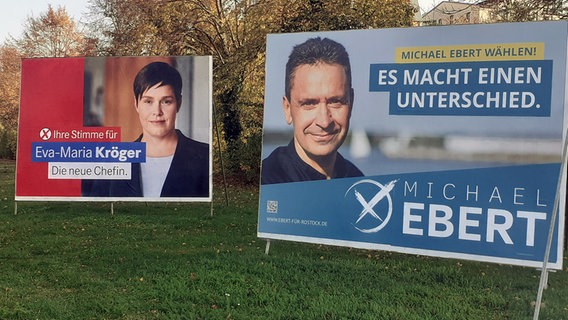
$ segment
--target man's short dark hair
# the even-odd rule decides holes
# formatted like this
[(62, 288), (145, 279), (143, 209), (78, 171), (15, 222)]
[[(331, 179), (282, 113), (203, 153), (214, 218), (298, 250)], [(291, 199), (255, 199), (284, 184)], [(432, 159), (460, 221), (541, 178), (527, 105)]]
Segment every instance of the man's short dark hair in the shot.
[(178, 104), (181, 102), (182, 80), (179, 71), (167, 63), (163, 62), (152, 62), (141, 69), (136, 76), (133, 83), (133, 86), (136, 103), (140, 98), (144, 92), (158, 84), (160, 86), (169, 85), (173, 88), (174, 94)]
[(309, 39), (303, 43), (296, 45), (289, 56), (286, 66), (285, 81), (285, 94), (289, 101), (290, 99), (291, 85), (296, 69), (302, 65), (315, 65), (319, 63), (338, 64), (344, 68), (347, 79), (347, 90), (351, 88), (352, 86), (351, 70), (349, 56), (344, 46), (336, 41), (326, 38), (315, 37)]

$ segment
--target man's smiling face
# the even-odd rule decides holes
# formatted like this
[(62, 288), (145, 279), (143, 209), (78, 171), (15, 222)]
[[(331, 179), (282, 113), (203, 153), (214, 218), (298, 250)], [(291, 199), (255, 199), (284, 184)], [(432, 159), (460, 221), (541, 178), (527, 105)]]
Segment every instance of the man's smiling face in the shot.
[(283, 101), (283, 106), (287, 122), (293, 125), (295, 146), (300, 158), (309, 163), (318, 158), (335, 157), (336, 152), (345, 140), (349, 127), (352, 105), (352, 91), (347, 84), (347, 77), (344, 68), (338, 64), (319, 63), (314, 65), (300, 65), (294, 72), (291, 83), (290, 101), (284, 96)]

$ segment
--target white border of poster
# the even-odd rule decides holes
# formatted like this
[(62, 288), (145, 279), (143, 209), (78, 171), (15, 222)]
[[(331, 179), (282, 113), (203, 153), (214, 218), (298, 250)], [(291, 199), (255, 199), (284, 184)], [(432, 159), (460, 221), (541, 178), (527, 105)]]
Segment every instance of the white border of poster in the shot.
[(320, 180), (261, 183), (257, 234), (259, 238), (295, 241), (536, 267), (542, 267), (557, 185), (560, 178), (559, 210), (549, 262), (551, 269), (562, 269), (566, 175), (560, 172), (566, 127), (566, 61), (568, 25), (565, 21), (518, 23), (282, 34), (269, 34), (267, 43), (264, 131), (262, 157), (263, 161), (276, 150), (293, 144), (293, 128), (285, 119), (283, 108), (285, 66), (293, 47), (315, 37), (330, 39), (344, 46), (350, 57), (354, 96), (348, 136), (337, 152), (363, 172), (363, 176)]
[[(16, 175), (16, 201), (138, 201), (177, 202), (210, 202), (212, 198), (212, 56), (142, 56), (138, 57), (96, 57), (23, 59), (22, 64), (22, 78)], [(141, 91), (137, 101), (135, 79), (139, 79)], [(169, 144), (155, 143), (169, 136)]]

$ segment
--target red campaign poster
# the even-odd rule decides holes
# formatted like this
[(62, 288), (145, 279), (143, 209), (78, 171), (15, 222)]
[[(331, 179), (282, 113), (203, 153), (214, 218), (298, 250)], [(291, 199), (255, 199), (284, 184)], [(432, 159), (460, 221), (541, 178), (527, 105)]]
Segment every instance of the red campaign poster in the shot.
[(81, 195), (81, 180), (70, 180), (48, 179), (47, 172), (48, 164), (44, 162), (31, 162), (32, 152), (31, 143), (48, 140), (55, 130), (59, 132), (66, 132), (76, 129), (81, 129), (83, 120), (83, 68), (84, 58), (72, 58), (68, 59), (33, 59), (23, 60), (22, 65), (20, 115), (20, 123), (18, 135), (18, 143), (16, 185), (16, 196), (63, 196), (76, 197)]
[(211, 128), (212, 102), (211, 98), (212, 58), (207, 56), (179, 56), (175, 57), (108, 57), (23, 59), (22, 64), (21, 90), (16, 177), (16, 200), (127, 201), (211, 201), (212, 187)]

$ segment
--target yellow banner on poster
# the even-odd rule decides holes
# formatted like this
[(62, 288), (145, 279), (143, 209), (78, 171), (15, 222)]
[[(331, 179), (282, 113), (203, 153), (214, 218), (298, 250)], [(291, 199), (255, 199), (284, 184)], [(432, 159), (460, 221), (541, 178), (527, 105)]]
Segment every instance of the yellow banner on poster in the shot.
[(491, 61), (535, 60), (544, 60), (544, 42), (528, 42), (526, 43), (485, 44), (466, 45), (405, 47), (396, 48), (396, 52), (395, 63), (422, 63), (445, 62)]

